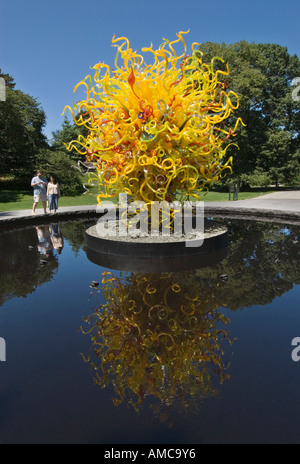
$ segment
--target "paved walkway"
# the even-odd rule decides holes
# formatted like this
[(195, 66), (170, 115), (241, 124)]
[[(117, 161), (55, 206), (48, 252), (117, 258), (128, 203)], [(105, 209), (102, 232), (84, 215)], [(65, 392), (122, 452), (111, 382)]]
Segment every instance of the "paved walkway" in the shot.
[[(207, 202), (205, 206), (210, 210), (219, 210), (223, 209), (225, 211), (231, 210), (232, 212), (243, 211), (257, 212), (261, 214), (265, 213), (276, 214), (282, 212), (286, 214), (294, 215), (299, 218), (300, 216), (300, 191), (284, 191), (265, 195), (256, 198), (245, 200), (214, 202)], [(0, 223), (28, 218), (37, 218), (44, 217), (43, 209), (37, 209), (36, 216), (32, 216), (31, 210), (27, 210), (6, 212), (0, 212)], [(77, 214), (97, 211), (96, 210), (96, 205), (89, 205), (91, 206), (63, 207), (59, 208), (58, 217), (67, 214)]]
[(277, 192), (261, 196), (256, 198), (245, 200), (230, 201), (224, 202), (210, 202), (206, 204), (209, 206), (217, 206), (221, 207), (223, 206), (227, 208), (229, 207), (233, 209), (250, 209), (278, 211), (282, 211), (300, 213), (300, 190), (295, 191), (287, 191)]
[[(36, 210), (36, 215), (32, 217), (32, 210), (24, 210), (4, 212), (0, 212), (0, 222), (1, 224), (1, 220), (5, 220), (17, 218), (36, 217), (38, 217), (45, 216), (42, 208)], [(96, 206), (94, 205), (90, 205), (92, 206), (84, 206), (64, 207), (60, 207), (59, 210), (59, 214), (57, 214), (57, 216), (63, 213), (70, 213), (74, 212), (74, 213), (83, 211), (96, 211)]]

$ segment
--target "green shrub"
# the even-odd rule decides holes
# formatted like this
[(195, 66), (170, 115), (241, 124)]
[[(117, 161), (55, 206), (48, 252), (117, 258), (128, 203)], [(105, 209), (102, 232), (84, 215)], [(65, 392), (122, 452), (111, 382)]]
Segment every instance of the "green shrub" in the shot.
[(253, 173), (241, 176), (241, 181), (247, 185), (247, 184), (252, 187), (266, 187), (271, 184), (271, 179), (269, 174), (264, 171), (260, 168), (257, 168)]

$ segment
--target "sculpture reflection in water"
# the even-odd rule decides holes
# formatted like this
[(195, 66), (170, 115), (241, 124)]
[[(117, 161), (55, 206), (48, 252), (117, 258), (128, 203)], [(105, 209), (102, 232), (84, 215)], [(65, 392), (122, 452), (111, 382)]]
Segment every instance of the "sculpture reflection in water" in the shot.
[(90, 330), (80, 329), (86, 334), (90, 334), (92, 343), (89, 355), (83, 359), (94, 369), (96, 383), (103, 388), (112, 383), (115, 393), (114, 404), (118, 405), (126, 401), (139, 411), (147, 397), (154, 408), (157, 403), (154, 398), (158, 399), (161, 406), (179, 405), (185, 409), (196, 411), (203, 399), (217, 394), (219, 386), (229, 377), (228, 370), (223, 364), (223, 345), (226, 340), (231, 343), (224, 328), (228, 321), (219, 309), (218, 288), (209, 288), (198, 280), (196, 285), (195, 274), (191, 272), (150, 274), (134, 273), (115, 278), (111, 272), (104, 272), (103, 277), (104, 293), (106, 300), (92, 315), (83, 320), (91, 326)]
[[(128, 400), (140, 409), (147, 398), (156, 397), (165, 405), (173, 405), (176, 401), (196, 411), (202, 399), (215, 394), (218, 386), (228, 378), (229, 370), (224, 368), (227, 355), (226, 342), (227, 336), (224, 325), (228, 321), (222, 313), (223, 306), (232, 312), (259, 305), (268, 305), (300, 283), (300, 251), (299, 244), (300, 230), (297, 224), (281, 224), (229, 219), (225, 221), (230, 231), (229, 244), (226, 256), (218, 261), (210, 259), (203, 267), (197, 267), (194, 258), (190, 260), (191, 270), (175, 273), (148, 274), (134, 273), (119, 279), (109, 274), (104, 275), (104, 292), (107, 304), (97, 308), (93, 315), (85, 319), (91, 326), (92, 345), (90, 355), (86, 359), (95, 370), (96, 382), (103, 387), (112, 382), (116, 393), (116, 404)], [(124, 263), (118, 257), (120, 269)], [(96, 289), (101, 293), (103, 289)]]

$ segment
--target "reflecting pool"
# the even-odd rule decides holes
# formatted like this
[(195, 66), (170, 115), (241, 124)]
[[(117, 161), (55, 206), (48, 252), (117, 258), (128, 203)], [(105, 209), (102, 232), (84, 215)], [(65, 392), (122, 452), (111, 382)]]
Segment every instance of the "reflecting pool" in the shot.
[(6, 362), (0, 362), (0, 443), (198, 444), (205, 443), (300, 443), (300, 408), (298, 393), (300, 378), (300, 351), (291, 342), (300, 335), (300, 286), (299, 243), (300, 227), (295, 225), (225, 219), (221, 221), (229, 227), (229, 244), (225, 252), (201, 263), (191, 259), (190, 265), (163, 272), (149, 272), (146, 262), (144, 272), (131, 272), (119, 262), (118, 270), (109, 268), (107, 260), (101, 265), (89, 259), (85, 249), (84, 231), (96, 222), (91, 220), (49, 224), (0, 233), (0, 336), (6, 342)]

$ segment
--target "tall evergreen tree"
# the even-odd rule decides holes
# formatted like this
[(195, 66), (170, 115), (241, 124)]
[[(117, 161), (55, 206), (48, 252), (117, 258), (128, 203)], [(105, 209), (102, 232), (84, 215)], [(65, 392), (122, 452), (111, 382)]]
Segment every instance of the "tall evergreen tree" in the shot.
[(77, 126), (74, 122), (70, 122), (66, 115), (65, 117), (60, 130), (52, 132), (52, 136), (51, 147), (54, 150), (62, 151), (66, 153), (74, 162), (80, 159), (83, 160), (85, 159), (75, 151), (69, 151), (66, 146), (72, 141), (77, 139), (79, 135), (86, 137), (88, 132), (87, 128), (83, 126)]

